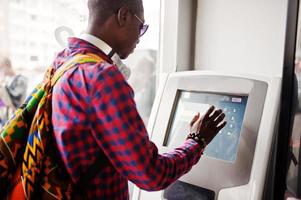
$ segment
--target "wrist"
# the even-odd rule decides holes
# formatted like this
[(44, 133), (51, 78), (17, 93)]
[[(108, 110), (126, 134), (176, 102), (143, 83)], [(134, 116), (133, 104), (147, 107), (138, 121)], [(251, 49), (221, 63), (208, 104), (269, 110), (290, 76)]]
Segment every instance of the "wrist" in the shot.
[(187, 139), (191, 139), (198, 143), (202, 149), (206, 149), (204, 148), (208, 145), (207, 144), (204, 137), (203, 137), (199, 134), (194, 133), (190, 133), (187, 138)]

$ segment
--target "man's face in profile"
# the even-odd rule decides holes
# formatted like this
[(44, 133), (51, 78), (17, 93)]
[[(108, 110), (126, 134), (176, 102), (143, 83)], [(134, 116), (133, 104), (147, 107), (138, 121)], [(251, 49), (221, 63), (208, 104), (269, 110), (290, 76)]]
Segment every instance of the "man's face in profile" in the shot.
[(140, 40), (139, 40), (144, 27), (145, 27), (144, 22), (144, 13), (145, 12), (141, 11), (138, 13), (134, 13), (129, 11), (129, 20), (127, 25), (126, 26), (125, 30), (127, 37), (125, 37), (125, 40), (122, 48), (120, 54), (120, 58), (123, 59), (127, 58), (133, 52)]

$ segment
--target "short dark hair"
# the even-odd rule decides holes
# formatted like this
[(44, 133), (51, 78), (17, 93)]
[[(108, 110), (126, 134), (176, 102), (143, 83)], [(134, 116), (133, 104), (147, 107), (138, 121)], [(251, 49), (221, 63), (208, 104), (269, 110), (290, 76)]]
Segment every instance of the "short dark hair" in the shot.
[(102, 24), (113, 14), (111, 13), (117, 12), (120, 8), (124, 6), (128, 6), (132, 12), (137, 13), (143, 11), (143, 7), (142, 0), (89, 0), (88, 3), (89, 13), (89, 17), (95, 19), (96, 19)]

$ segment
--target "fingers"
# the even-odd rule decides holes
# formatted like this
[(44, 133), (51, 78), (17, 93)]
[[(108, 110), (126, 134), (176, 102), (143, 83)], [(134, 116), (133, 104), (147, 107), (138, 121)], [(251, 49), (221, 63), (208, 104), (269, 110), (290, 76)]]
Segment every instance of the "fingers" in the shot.
[(207, 111), (205, 115), (204, 114), (204, 119), (208, 119), (212, 112), (214, 111), (215, 107), (213, 106), (211, 106)]
[(225, 114), (221, 112), (220, 113), (217, 118), (216, 117), (212, 119), (216, 119), (214, 120), (216, 123), (217, 124), (218, 124), (223, 121), (224, 117), (225, 119)]
[(215, 110), (214, 109), (213, 105), (207, 112), (205, 116), (210, 113), (212, 113), (212, 114), (208, 116), (207, 120), (208, 122), (211, 121), (210, 124), (211, 122), (211, 127), (219, 131), (223, 128), (225, 127), (226, 123), (226, 121), (223, 122), (224, 118), (225, 120), (225, 115), (222, 111), (221, 109)]
[(194, 116), (191, 122), (190, 123), (191, 128), (195, 122), (199, 119), (200, 115), (199, 111), (198, 114)]
[(221, 109), (217, 109), (216, 111), (214, 106), (211, 106), (203, 116), (204, 117), (200, 117), (200, 113), (196, 114), (190, 123), (191, 128), (194, 125), (198, 125), (198, 130), (202, 125), (204, 126), (208, 126), (215, 129), (222, 129), (226, 124), (226, 123), (222, 121), (225, 119), (225, 115), (222, 111)]
[(223, 111), (220, 109), (216, 111), (215, 111), (213, 115), (211, 116), (214, 121), (216, 125), (217, 132), (218, 132), (223, 128), (225, 127), (226, 123), (226, 121), (222, 122), (225, 118), (225, 114), (221, 112)]
[(223, 128), (224, 128), (227, 123), (225, 120), (223, 123), (222, 123), (218, 126), (217, 127), (218, 131), (219, 131)]
[(209, 117), (215, 121), (216, 121), (216, 118), (220, 116), (222, 114), (222, 110), (220, 109), (216, 110), (215, 110), (213, 114), (210, 116)]

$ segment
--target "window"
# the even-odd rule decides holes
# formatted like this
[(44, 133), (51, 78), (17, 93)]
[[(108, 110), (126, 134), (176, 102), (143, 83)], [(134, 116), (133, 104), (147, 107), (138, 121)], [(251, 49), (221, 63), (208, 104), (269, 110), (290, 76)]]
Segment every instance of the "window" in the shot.
[[(4, 8), (0, 16), (4, 23), (0, 23), (0, 36), (1, 40), (0, 45), (0, 55), (7, 57), (11, 60), (13, 69), (18, 74), (22, 74), (27, 77), (29, 81), (28, 92), (42, 79), (44, 73), (53, 60), (55, 55), (66, 45), (67, 37), (74, 35), (80, 35), (84, 30), (86, 26), (88, 18), (88, 12), (86, 4), (87, 0), (76, 1), (72, 0), (61, 0), (47, 1), (43, 2), (26, 0), (22, 1), (17, 1), (1, 0), (0, 7)], [(124, 61), (131, 69), (132, 73), (129, 82), (133, 87), (136, 94), (137, 105), (142, 117), (147, 123), (155, 93), (155, 85), (157, 54), (159, 46), (159, 23), (160, 1), (145, 0), (144, 2), (146, 23), (150, 24), (150, 29), (141, 39), (134, 54)], [(138, 82), (142, 84), (135, 84)]]

